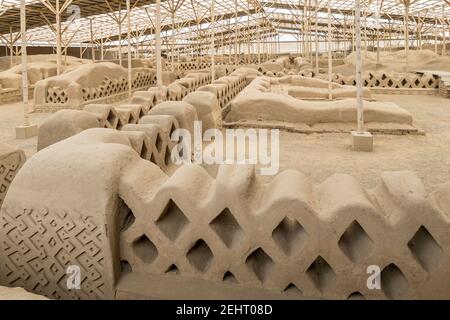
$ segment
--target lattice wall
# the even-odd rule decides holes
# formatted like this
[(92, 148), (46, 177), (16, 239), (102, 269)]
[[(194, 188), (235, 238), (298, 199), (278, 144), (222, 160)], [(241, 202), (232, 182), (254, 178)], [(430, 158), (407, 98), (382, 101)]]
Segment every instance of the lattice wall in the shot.
[[(312, 185), (302, 173), (290, 170), (281, 173), (268, 184), (258, 182), (252, 166), (222, 166), (214, 179), (200, 166), (184, 166), (168, 179), (157, 166), (143, 160), (130, 148), (134, 144), (128, 134), (106, 129), (90, 129), (51, 148), (44, 149), (25, 165), (23, 174), (11, 186), (10, 195), (0, 214), (3, 220), (0, 260), (3, 266), (2, 284), (23, 286), (29, 290), (56, 298), (113, 298), (116, 282), (132, 273), (156, 276), (192, 277), (233, 288), (256, 288), (287, 295), (341, 299), (359, 297), (376, 299), (431, 298), (449, 299), (450, 278), (450, 215), (449, 184), (438, 187), (433, 194), (428, 194), (419, 179), (411, 172), (384, 172), (376, 189), (363, 189), (351, 175), (335, 174), (319, 185)], [(67, 290), (64, 286), (67, 276), (62, 270), (73, 263), (81, 266), (83, 281), (81, 290)], [(374, 265), (381, 269), (381, 290), (369, 290), (367, 286), (367, 267)], [(56, 190), (32, 177), (37, 170), (44, 181), (50, 175), (58, 174), (61, 182)], [(81, 172), (74, 176), (70, 166), (84, 160)], [(20, 196), (25, 189), (39, 196), (32, 199)], [(86, 173), (97, 172), (98, 168), (104, 168), (94, 181)], [(97, 201), (92, 201), (89, 194), (94, 194)], [(86, 199), (72, 202), (63, 199)], [(111, 199), (113, 203), (98, 200)], [(96, 207), (88, 209), (86, 203)]]
[[(382, 71), (378, 72), (368, 72), (363, 75), (363, 84), (365, 87), (374, 88), (399, 89), (430, 89), (437, 90), (439, 87), (439, 77), (431, 74), (414, 74), (394, 73), (396, 72), (389, 73)], [(356, 76), (352, 75), (350, 76), (346, 76), (339, 74), (333, 74), (333, 81), (343, 85), (356, 85)], [(304, 70), (298, 75), (309, 77), (324, 77), (322, 76), (318, 76), (313, 70)]]

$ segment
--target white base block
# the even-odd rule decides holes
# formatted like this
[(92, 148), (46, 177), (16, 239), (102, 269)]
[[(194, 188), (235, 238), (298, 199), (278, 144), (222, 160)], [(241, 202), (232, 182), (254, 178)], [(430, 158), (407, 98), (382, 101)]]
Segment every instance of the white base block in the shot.
[(373, 135), (369, 132), (364, 132), (360, 133), (356, 131), (352, 131), (351, 134), (351, 140), (352, 150), (355, 151), (359, 151), (372, 152), (373, 150)]
[(27, 139), (32, 137), (37, 136), (38, 132), (38, 126), (36, 125), (31, 125), (27, 126), (17, 126), (16, 129), (16, 139)]

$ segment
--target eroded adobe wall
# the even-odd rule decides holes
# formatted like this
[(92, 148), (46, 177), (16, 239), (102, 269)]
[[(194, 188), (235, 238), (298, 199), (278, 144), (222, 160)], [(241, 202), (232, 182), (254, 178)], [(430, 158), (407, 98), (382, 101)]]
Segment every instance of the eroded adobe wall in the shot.
[[(41, 112), (50, 112), (62, 109), (81, 109), (81, 107), (89, 103), (106, 103), (118, 101), (126, 98), (128, 94), (128, 77), (126, 69), (116, 64), (109, 62), (99, 63), (84, 65), (58, 76), (36, 82), (34, 96), (35, 106), (35, 110)], [(132, 91), (146, 89), (155, 84), (156, 80), (155, 70), (143, 68), (136, 68), (132, 70)]]
[[(222, 166), (214, 179), (203, 168), (193, 165), (183, 166), (169, 178), (155, 165), (138, 157), (132, 135), (109, 129), (90, 129), (39, 152), (27, 162), (14, 180), (0, 213), (4, 223), (0, 233), (2, 248), (0, 255), (1, 285), (22, 286), (29, 290), (55, 298), (113, 298), (118, 286), (134, 275), (143, 281), (147, 278), (198, 279), (192, 282), (191, 295), (181, 294), (178, 298), (194, 297), (199, 281), (240, 294), (245, 287), (283, 295), (343, 299), (354, 296), (376, 299), (449, 298), (450, 272), (450, 183), (439, 187), (430, 195), (413, 172), (384, 172), (376, 189), (363, 189), (353, 177), (337, 173), (318, 185), (312, 185), (302, 173), (291, 170), (283, 171), (267, 184), (261, 184), (252, 166)], [(65, 269), (71, 265), (80, 265), (84, 281), (81, 290), (67, 291)], [(368, 290), (367, 283), (367, 266), (378, 266), (381, 271), (381, 290)], [(137, 294), (142, 285), (131, 286)]]
[(4, 144), (0, 143), (0, 208), (4, 200), (9, 187), (17, 173), (25, 162), (26, 158), (24, 151), (14, 147)]
[(171, 136), (175, 129), (182, 128), (192, 131), (193, 121), (200, 120), (204, 130), (221, 127), (221, 108), (227, 105), (248, 83), (247, 75), (250, 73), (245, 69), (236, 71), (215, 81), (210, 86), (211, 76), (208, 72), (192, 72), (161, 90), (153, 87), (145, 91), (135, 91), (129, 102), (117, 105), (107, 104), (87, 104), (82, 111), (76, 110), (61, 110), (44, 121), (40, 128), (38, 139), (38, 151), (86, 129), (96, 127), (130, 131), (139, 131), (145, 134), (141, 147), (137, 152), (162, 168), (167, 168), (170, 158), (170, 152), (174, 145)]
[[(275, 79), (267, 77), (259, 77), (254, 80), (232, 101), (230, 111), (227, 115), (225, 120), (230, 125), (248, 124), (258, 126), (264, 125), (284, 128), (288, 127), (313, 132), (318, 125), (329, 124), (326, 130), (335, 130), (342, 124), (355, 125), (356, 113), (356, 98), (331, 101), (310, 101), (298, 99), (283, 93), (277, 93), (275, 89), (285, 81), (293, 83), (295, 89), (295, 82), (290, 82), (297, 77), (286, 77), (279, 79)], [(412, 115), (404, 109), (393, 103), (370, 101), (366, 101), (364, 105), (365, 109), (365, 121), (367, 125), (376, 124), (379, 128), (394, 129), (403, 129), (407, 131), (414, 131)], [(321, 82), (317, 83), (313, 81), (309, 85), (306, 80), (300, 84), (309, 86), (323, 93), (328, 89), (320, 88)], [(335, 84), (333, 92), (346, 89)], [(307, 86), (305, 90), (311, 90)]]

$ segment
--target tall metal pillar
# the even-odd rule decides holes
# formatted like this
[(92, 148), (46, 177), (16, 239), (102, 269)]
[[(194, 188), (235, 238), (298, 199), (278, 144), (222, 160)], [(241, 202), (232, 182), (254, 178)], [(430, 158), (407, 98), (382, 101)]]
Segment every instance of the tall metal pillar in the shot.
[(16, 139), (24, 139), (32, 137), (37, 135), (37, 125), (31, 125), (28, 112), (29, 112), (28, 82), (27, 63), (27, 50), (26, 17), (26, 7), (25, 0), (20, 0), (20, 17), (21, 39), (21, 52), (22, 80), (22, 87), (23, 109), (23, 125), (16, 127)]
[(361, 33), (360, 10), (360, 0), (356, 0), (355, 21), (356, 45), (356, 75), (357, 97), (357, 122), (358, 126), (357, 129), (358, 133), (364, 133), (364, 121), (363, 100), (362, 77), (362, 65), (361, 42)]
[(132, 94), (132, 67), (131, 46), (131, 19), (130, 14), (131, 16), (130, 4), (130, 0), (126, 0), (127, 20), (127, 43), (128, 41), (127, 49), (128, 67), (127, 65), (128, 77), (128, 97), (131, 98)]
[(332, 91), (332, 67), (333, 69), (332, 60), (332, 50), (331, 46), (332, 40), (331, 16), (331, 0), (328, 0), (327, 10), (328, 16), (328, 47), (328, 82), (329, 80), (328, 87), (328, 92), (329, 100), (333, 100)]
[(156, 50), (155, 55), (156, 53), (156, 64), (157, 82), (157, 86), (159, 90), (161, 90), (163, 86), (162, 77), (162, 68), (161, 47), (161, 0), (156, 0), (156, 5), (155, 16), (156, 20), (155, 27), (155, 39), (156, 45), (155, 43)]
[(211, 25), (212, 23), (211, 30), (211, 74), (212, 80), (213, 82), (216, 78), (215, 69), (215, 0), (211, 0)]

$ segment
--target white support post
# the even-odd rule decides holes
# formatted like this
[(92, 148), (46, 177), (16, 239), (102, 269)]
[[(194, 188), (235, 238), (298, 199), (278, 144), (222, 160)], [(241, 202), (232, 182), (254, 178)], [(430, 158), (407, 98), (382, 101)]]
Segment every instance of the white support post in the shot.
[(157, 86), (159, 90), (162, 90), (163, 85), (162, 80), (162, 68), (161, 47), (161, 0), (156, 0), (156, 9), (155, 16), (156, 20), (155, 25), (156, 57), (156, 62), (157, 82)]
[(318, 0), (315, 0), (315, 63), (316, 77), (319, 73), (319, 42), (318, 23)]
[(438, 53), (438, 34), (437, 25), (438, 21), (437, 23), (437, 18), (435, 18), (434, 31), (434, 39), (435, 45), (434, 47), (436, 48), (434, 49), (435, 51), (436, 56)]
[(26, 16), (26, 7), (25, 0), (21, 0), (20, 5), (20, 16), (21, 38), (21, 42), (22, 84), (23, 111), (23, 126), (16, 126), (16, 139), (26, 139), (37, 135), (37, 125), (31, 125), (30, 123), (28, 111), (29, 111), (28, 85), (27, 62), (27, 49)]
[(332, 62), (332, 50), (331, 46), (332, 38), (331, 17), (331, 0), (328, 0), (327, 10), (328, 16), (328, 68), (328, 82), (329, 80), (328, 87), (328, 92), (329, 100), (333, 100), (332, 89), (332, 71), (333, 67)]
[(56, 0), (56, 34), (57, 64), (57, 75), (60, 75), (61, 73), (62, 58), (61, 55), (61, 19), (60, 4), (60, 0)]
[(377, 35), (376, 33), (377, 41), (377, 67), (381, 66), (380, 65), (380, 11), (381, 9), (379, 4), (379, 0), (377, 0), (376, 3), (377, 8), (376, 9), (376, 29)]
[(95, 52), (94, 47), (93, 30), (93, 26), (92, 19), (93, 18), (89, 19), (90, 31), (90, 38), (91, 52), (91, 56), (92, 62), (95, 62)]
[(442, 9), (442, 16), (443, 14), (442, 23), (443, 38), (442, 49), (442, 56), (445, 56), (446, 54), (446, 30), (445, 21), (446, 17), (445, 12), (445, 7), (443, 4)]
[(238, 1), (236, 0), (234, 2), (235, 11), (234, 20), (235, 18), (234, 24), (235, 22), (234, 39), (234, 65), (237, 66), (238, 64), (238, 26), (237, 22), (238, 16)]
[(406, 66), (405, 70), (406, 72), (409, 66), (409, 0), (406, 1), (408, 2), (405, 2), (405, 56)]
[(130, 18), (131, 13), (130, 4), (130, 0), (126, 0), (127, 18), (127, 43), (128, 41), (127, 51), (128, 57), (127, 55), (128, 61), (127, 69), (128, 73), (128, 95), (129, 99), (131, 99), (132, 93), (132, 67), (131, 46), (131, 16)]
[(10, 36), (9, 47), (8, 44), (5, 44), (5, 48), (7, 47), (9, 48), (10, 62), (10, 68), (12, 68), (14, 64), (13, 61), (14, 52), (13, 47), (13, 42), (14, 44), (13, 37), (12, 25), (10, 25)]
[(213, 82), (216, 78), (215, 69), (215, 0), (211, 0), (211, 77)]
[(171, 71), (174, 72), (175, 72), (175, 16), (176, 10), (173, 10), (171, 13), (171, 22), (172, 26), (171, 35)]
[(121, 8), (120, 4), (123, 2), (121, 0), (119, 3), (119, 8), (118, 17), (119, 15), (118, 24), (118, 51), (119, 65), (122, 66), (122, 26), (123, 21), (121, 17)]
[[(258, 65), (262, 64), (261, 63), (261, 35), (259, 26), (259, 22), (258, 21), (257, 28), (257, 55)], [(256, 20), (259, 21), (260, 17), (260, 12), (258, 8), (257, 10), (255, 6), (256, 12)]]
[(352, 149), (355, 151), (367, 151), (369, 152), (373, 150), (373, 136), (369, 132), (365, 132), (364, 127), (363, 93), (362, 82), (362, 67), (361, 38), (361, 23), (360, 0), (355, 0), (355, 22), (356, 44), (356, 76), (357, 98), (357, 131), (351, 131)]
[(356, 47), (356, 75), (357, 97), (357, 113), (358, 129), (358, 133), (364, 132), (364, 116), (363, 112), (362, 77), (362, 66), (361, 43), (361, 34), (360, 11), (360, 0), (356, 0), (356, 7), (355, 5), (356, 11), (355, 15)]

